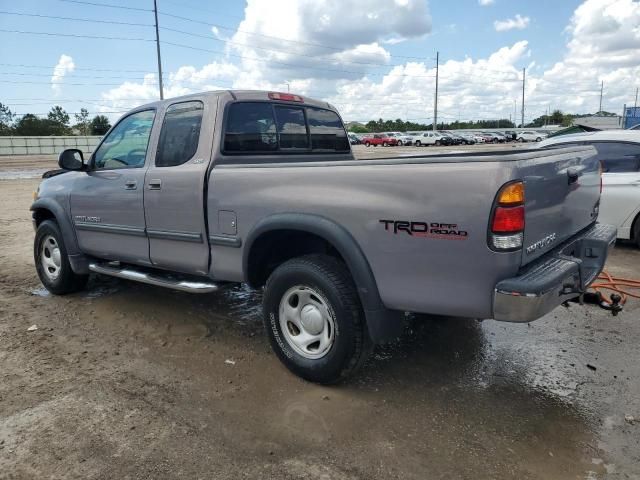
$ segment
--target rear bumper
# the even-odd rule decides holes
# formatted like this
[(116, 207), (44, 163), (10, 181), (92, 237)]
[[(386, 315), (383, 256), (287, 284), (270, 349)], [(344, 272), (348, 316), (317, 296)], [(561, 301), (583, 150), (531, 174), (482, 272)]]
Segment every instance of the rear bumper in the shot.
[(529, 322), (541, 317), (565, 301), (576, 297), (585, 292), (588, 287), (597, 277), (604, 267), (609, 251), (613, 247), (616, 237), (616, 228), (610, 225), (597, 224), (577, 235), (532, 264), (527, 266), (515, 277), (503, 280), (494, 287), (493, 317), (497, 320), (515, 322)]

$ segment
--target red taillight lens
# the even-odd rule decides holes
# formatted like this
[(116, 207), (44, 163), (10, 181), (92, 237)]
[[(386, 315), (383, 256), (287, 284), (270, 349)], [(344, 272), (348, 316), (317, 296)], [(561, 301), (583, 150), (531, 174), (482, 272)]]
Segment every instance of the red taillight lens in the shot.
[(268, 95), (269, 98), (273, 100), (289, 101), (300, 102), (304, 102), (303, 98), (301, 96), (288, 93), (270, 92)]
[(494, 214), (492, 225), (492, 232), (497, 233), (514, 233), (523, 231), (525, 224), (525, 215), (524, 206), (518, 206), (516, 207), (496, 207)]

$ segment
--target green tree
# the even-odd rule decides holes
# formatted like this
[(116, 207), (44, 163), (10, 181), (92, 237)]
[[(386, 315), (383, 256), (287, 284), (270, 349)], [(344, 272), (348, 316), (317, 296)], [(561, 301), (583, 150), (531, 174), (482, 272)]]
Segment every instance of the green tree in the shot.
[(0, 104), (0, 135), (9, 135), (12, 133), (13, 127), (14, 116), (13, 112), (9, 108), (9, 107), (1, 103)]
[(360, 125), (354, 125), (349, 128), (350, 133), (351, 132), (356, 133), (368, 133), (369, 131), (367, 128), (367, 127)]
[(49, 119), (42, 119), (32, 114), (26, 114), (15, 123), (14, 132), (16, 135), (23, 136), (46, 136), (59, 134), (58, 133), (59, 126)]
[(111, 127), (111, 126), (107, 117), (103, 115), (96, 115), (91, 121), (91, 135), (104, 135)]
[(80, 131), (82, 135), (88, 135), (90, 131), (90, 127), (89, 114), (88, 110), (84, 108), (81, 108), (80, 113), (75, 115), (76, 123), (75, 127)]
[(62, 107), (57, 105), (52, 108), (48, 114), (47, 118), (51, 123), (53, 130), (52, 135), (65, 135), (69, 133), (69, 123), (70, 117)]

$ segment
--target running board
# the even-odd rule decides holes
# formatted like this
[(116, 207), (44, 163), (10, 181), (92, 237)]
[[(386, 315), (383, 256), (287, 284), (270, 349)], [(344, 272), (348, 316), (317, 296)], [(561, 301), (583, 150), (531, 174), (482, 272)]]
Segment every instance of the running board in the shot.
[(90, 263), (89, 270), (96, 273), (107, 275), (138, 282), (172, 289), (192, 293), (208, 293), (218, 291), (218, 285), (214, 283), (173, 279), (155, 274), (134, 270), (130, 268), (124, 268), (102, 264)]

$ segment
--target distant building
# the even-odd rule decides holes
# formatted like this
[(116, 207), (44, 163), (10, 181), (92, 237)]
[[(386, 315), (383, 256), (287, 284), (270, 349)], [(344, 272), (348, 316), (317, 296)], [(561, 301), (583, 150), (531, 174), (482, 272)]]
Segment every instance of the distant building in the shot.
[(582, 126), (594, 128), (600, 130), (622, 129), (623, 127), (622, 117), (618, 116), (619, 115), (605, 116), (590, 115), (576, 118), (572, 121), (572, 126)]

